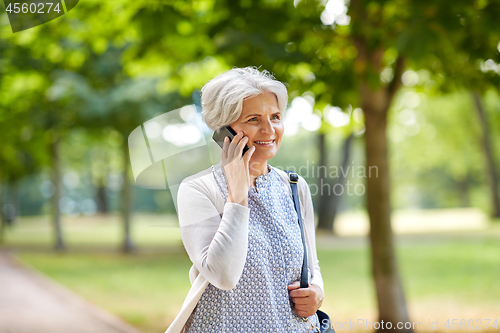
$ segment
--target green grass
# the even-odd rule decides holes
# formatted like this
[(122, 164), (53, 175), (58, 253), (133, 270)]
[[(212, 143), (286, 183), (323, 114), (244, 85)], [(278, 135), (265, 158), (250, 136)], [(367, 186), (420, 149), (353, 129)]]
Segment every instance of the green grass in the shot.
[[(190, 287), (188, 273), (191, 263), (182, 249), (178, 228), (172, 227), (176, 219), (166, 216), (139, 216), (134, 222), (134, 239), (140, 247), (157, 246), (164, 252), (143, 251), (132, 255), (123, 255), (116, 251), (108, 251), (97, 253), (93, 250), (97, 245), (117, 249), (121, 236), (119, 219), (115, 217), (104, 219), (95, 218), (87, 220), (82, 218), (67, 220), (64, 225), (70, 251), (65, 254), (56, 254), (49, 251), (30, 252), (22, 249), (24, 245), (36, 245), (43, 248), (51, 249), (51, 232), (47, 222), (39, 219), (24, 220), (6, 234), (6, 245), (20, 250), (17, 255), (25, 262), (99, 306), (135, 326), (145, 333), (162, 332), (177, 314)], [(465, 319), (482, 319), (498, 317), (500, 306), (500, 285), (497, 280), (500, 275), (500, 224), (494, 222), (487, 229), (442, 233), (403, 235), (397, 236), (397, 255), (411, 320), (423, 322), (425, 331), (428, 320)], [(359, 238), (321, 236), (318, 241), (318, 255), (325, 285), (325, 299), (323, 308), (337, 322), (361, 319), (376, 320), (376, 301), (370, 267), (370, 257), (368, 245)], [(84, 251), (71, 251), (73, 245), (79, 245)]]
[(406, 278), (409, 298), (429, 298), (448, 297), (457, 302), (464, 302), (475, 304), (493, 302), (498, 304), (498, 295), (500, 295), (500, 285), (498, 281), (500, 274), (500, 244), (498, 239), (487, 239), (483, 240), (461, 240), (441, 245), (429, 245), (400, 249), (401, 267), (402, 271)]
[[(411, 241), (398, 243), (397, 253), (400, 270), (411, 320), (422, 322), (425, 332), (429, 321), (439, 319), (443, 324), (446, 319), (499, 319), (500, 301), (500, 285), (498, 281), (500, 274), (500, 245), (499, 228), (496, 226), (483, 232), (469, 235), (462, 233), (452, 234), (411, 236)], [(371, 276), (370, 254), (367, 247), (357, 249), (317, 250), (325, 285), (325, 294), (324, 309), (339, 321), (365, 319), (376, 320), (376, 302), (374, 286)]]
[(181, 254), (170, 255), (166, 254), (133, 255), (107, 254), (71, 254), (61, 255), (45, 253), (45, 254), (24, 253), (19, 256), (23, 261), (57, 281), (68, 287), (91, 302), (116, 315), (145, 332), (163, 332), (179, 310), (190, 286), (188, 271), (191, 265), (187, 255)]
[[(144, 254), (127, 256), (115, 254), (64, 254), (20, 254), (21, 259), (101, 307), (115, 314), (145, 332), (162, 332), (176, 315), (189, 288), (188, 272), (191, 263), (185, 254)], [(452, 304), (466, 313), (468, 309), (481, 310), (486, 317), (491, 315), (490, 309), (499, 309), (500, 286), (497, 282), (500, 275), (500, 247), (497, 239), (466, 239), (460, 238), (427, 244), (424, 237), (421, 243), (400, 246), (398, 253), (401, 272), (411, 313), (418, 320), (425, 323), (430, 319), (451, 315), (446, 312), (436, 313), (425, 311), (429, 305)], [(340, 321), (374, 316), (375, 301), (369, 266), (369, 254), (366, 248), (352, 249), (319, 250), (319, 257), (326, 290), (324, 309)]]
[[(123, 238), (123, 228), (120, 215), (105, 215), (107, 216), (77, 217), (62, 216), (62, 227), (64, 238), (68, 246), (96, 246), (119, 247)], [(139, 246), (174, 246), (183, 247), (178, 227), (177, 217), (172, 215), (139, 214), (135, 214), (132, 223), (133, 241)], [(49, 217), (19, 217), (14, 226), (5, 230), (4, 241), (4, 246), (32, 246), (51, 247), (54, 242), (54, 231)]]

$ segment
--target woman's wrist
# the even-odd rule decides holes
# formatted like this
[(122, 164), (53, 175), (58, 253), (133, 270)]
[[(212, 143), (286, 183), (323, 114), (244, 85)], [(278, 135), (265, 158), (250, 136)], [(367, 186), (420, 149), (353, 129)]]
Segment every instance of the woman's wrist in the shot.
[(248, 196), (241, 198), (239, 198), (235, 199), (232, 195), (230, 191), (228, 197), (226, 204), (227, 203), (234, 203), (239, 204), (243, 206), (248, 207)]

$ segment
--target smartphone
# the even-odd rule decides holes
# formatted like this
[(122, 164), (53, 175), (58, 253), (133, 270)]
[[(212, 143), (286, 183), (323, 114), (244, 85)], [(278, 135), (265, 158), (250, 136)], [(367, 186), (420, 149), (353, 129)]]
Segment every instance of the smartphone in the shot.
[[(232, 140), (237, 133), (229, 126), (227, 126), (221, 128), (214, 132), (213, 136), (214, 142), (215, 140), (222, 149), (225, 137), (229, 137), (230, 141), (232, 141)], [(242, 155), (244, 155), (249, 148), (247, 144), (244, 146)]]

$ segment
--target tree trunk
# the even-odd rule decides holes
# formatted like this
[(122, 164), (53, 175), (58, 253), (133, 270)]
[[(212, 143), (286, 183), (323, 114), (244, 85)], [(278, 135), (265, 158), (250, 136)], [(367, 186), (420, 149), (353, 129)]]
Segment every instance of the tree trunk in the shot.
[[(319, 218), (318, 229), (326, 230), (330, 232), (334, 232), (334, 225), (335, 219), (342, 194), (337, 195), (334, 190), (336, 185), (339, 184), (345, 187), (347, 171), (345, 171), (348, 167), (350, 155), (350, 149), (353, 138), (353, 134), (350, 134), (345, 140), (343, 146), (343, 152), (341, 170), (339, 177), (336, 183), (331, 188), (329, 195), (322, 195), (319, 201), (320, 209), (318, 215)], [(320, 165), (326, 165), (326, 158), (323, 162), (320, 157)], [(320, 152), (322, 147), (320, 139)], [(318, 184), (320, 190), (322, 184)]]
[(124, 232), (124, 236), (123, 251), (127, 253), (133, 252), (136, 249), (131, 239), (131, 226), (132, 204), (132, 191), (130, 179), (130, 163), (128, 145), (128, 141), (126, 136), (122, 145), (123, 152), (123, 181), (121, 201), (122, 216), (123, 220)]
[(480, 96), (478, 92), (473, 92), (472, 95), (474, 102), (476, 111), (479, 118), (482, 134), (481, 142), (486, 161), (489, 178), (489, 182), (491, 194), (492, 212), (492, 217), (496, 218), (500, 218), (500, 209), (499, 186), (499, 181), (496, 169), (495, 160), (493, 154), (493, 149), (491, 143), (490, 134), (488, 124)]
[(458, 190), (459, 197), (460, 207), (470, 207), (469, 188), (469, 179), (468, 175), (465, 175), (464, 178), (458, 181), (458, 186), (459, 192)]
[(59, 146), (60, 140), (58, 134), (54, 134), (53, 140), (50, 145), (50, 150), (52, 161), (52, 180), (55, 189), (54, 194), (52, 197), (53, 218), (55, 237), (55, 251), (65, 251), (66, 247), (63, 238), (61, 224), (61, 215), (60, 211), (59, 204), (61, 197), (61, 170), (60, 165)]
[(5, 221), (6, 226), (11, 227), (15, 222), (18, 215), (19, 198), (18, 197), (18, 189), (15, 181), (11, 180), (6, 182), (6, 192), (5, 201), (2, 207), (2, 216)]
[[(352, 133), (344, 140), (343, 151), (343, 155), (342, 170), (345, 170), (339, 176), (337, 184), (341, 184), (344, 187), (346, 183), (347, 168), (349, 164), (351, 146), (354, 138), (354, 136)], [(333, 195), (330, 208), (331, 218), (331, 229), (333, 230), (334, 223), (340, 202), (341, 198), (341, 195)]]
[(324, 191), (326, 185), (328, 190), (330, 187), (330, 183), (326, 169), (327, 161), (326, 134), (321, 131), (318, 136), (318, 150), (319, 154), (318, 167), (317, 182), (319, 198), (317, 199), (318, 205), (317, 211), (318, 217), (318, 224), (317, 228), (320, 230), (324, 230), (328, 232), (333, 232), (330, 213), (329, 212), (329, 204), (331, 200), (332, 195), (330, 190)]
[(99, 213), (106, 214), (109, 212), (109, 207), (107, 198), (106, 193), (106, 179), (108, 175), (108, 157), (105, 151), (101, 151), (99, 155), (105, 163), (106, 166), (97, 174), (96, 181), (96, 187), (97, 191), (96, 196), (97, 210)]
[(106, 188), (105, 183), (103, 177), (99, 177), (98, 181), (97, 190), (97, 209), (99, 213), (106, 214), (108, 213), (108, 206), (106, 194)]
[[(386, 112), (377, 112), (369, 109), (368, 104), (363, 107), (365, 113), (366, 125), (365, 139), (366, 143), (367, 191), (367, 206), (370, 219), (370, 235), (372, 262), (372, 269), (375, 285), (379, 311), (379, 322), (391, 322), (394, 329), (399, 321), (406, 323), (409, 319), (403, 290), (398, 271), (394, 248), (394, 244), (391, 226), (390, 187), (387, 147), (386, 124)], [(379, 328), (376, 332), (394, 332), (394, 330)], [(397, 332), (413, 332), (413, 329), (401, 329)]]
[(19, 187), (19, 180), (15, 180), (11, 182), (10, 183), (10, 200), (12, 207), (12, 211), (11, 218), (9, 221), (9, 226), (13, 226), (16, 222), (18, 216), (20, 216), (20, 208)]
[(0, 244), (3, 244), (4, 242), (4, 238), (5, 226), (6, 222), (4, 216), (4, 191), (3, 184), (4, 183), (0, 182)]
[[(380, 74), (384, 67), (382, 59), (385, 49), (381, 47), (376, 49), (370, 48), (371, 42), (362, 35), (358, 35), (352, 38), (358, 50), (358, 55), (355, 66), (359, 72), (361, 80), (360, 89), (361, 107), (365, 116), (365, 143), (367, 187), (366, 191), (367, 207), (370, 223), (370, 242), (372, 261), (372, 269), (379, 311), (379, 323), (391, 323), (392, 329), (382, 325), (376, 328), (376, 332), (398, 332), (413, 333), (413, 328), (397, 328), (398, 322), (408, 323), (409, 319), (403, 289), (398, 270), (391, 226), (390, 181), (387, 138), (387, 114), (394, 96), (401, 85), (401, 77), (405, 68), (405, 60), (400, 54), (394, 65), (394, 76), (392, 81), (386, 85), (379, 83), (375, 84), (374, 74)], [(366, 13), (358, 1), (352, 1), (351, 6), (357, 15), (362, 18)]]

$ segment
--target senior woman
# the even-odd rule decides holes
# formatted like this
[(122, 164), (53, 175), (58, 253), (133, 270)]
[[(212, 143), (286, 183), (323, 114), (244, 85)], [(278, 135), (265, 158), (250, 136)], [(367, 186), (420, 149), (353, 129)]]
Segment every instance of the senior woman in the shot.
[[(303, 257), (303, 243), (286, 173), (266, 164), (279, 150), (284, 130), (282, 120), (288, 97), (285, 86), (266, 72), (249, 67), (229, 70), (210, 81), (202, 89), (203, 120), (214, 131), (228, 125), (237, 133), (231, 141), (227, 137), (223, 145), (221, 163), (183, 181), (178, 190), (178, 213), (183, 243), (193, 264), (189, 274), (192, 285), (179, 314), (166, 332), (208, 333), (281, 332), (317, 332), (312, 326), (319, 326), (316, 314), (323, 300), (323, 283), (315, 249), (314, 215), (309, 187), (303, 178), (299, 178), (298, 188), (308, 254), (310, 285), (306, 288), (299, 287)], [(242, 156), (244, 145), (251, 148)]]

